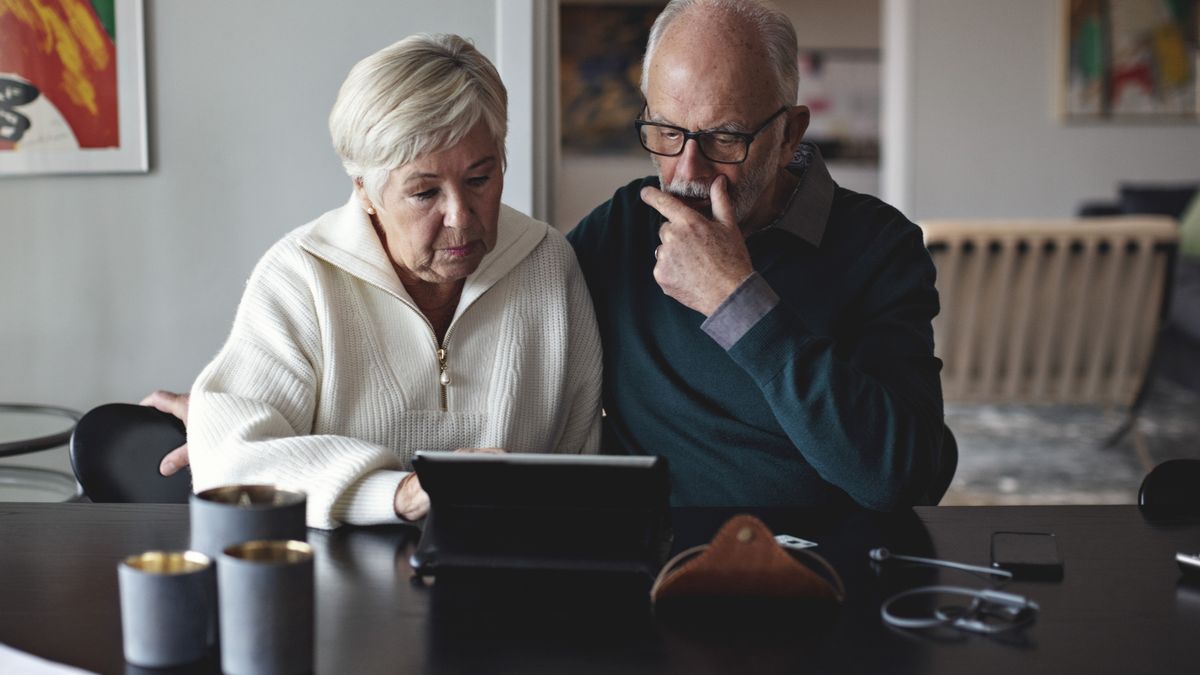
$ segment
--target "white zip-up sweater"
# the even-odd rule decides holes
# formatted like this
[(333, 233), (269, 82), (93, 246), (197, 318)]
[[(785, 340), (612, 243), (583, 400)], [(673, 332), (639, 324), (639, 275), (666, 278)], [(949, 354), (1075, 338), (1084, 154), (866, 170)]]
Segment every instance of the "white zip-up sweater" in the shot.
[[(403, 522), (393, 512), (393, 496), (418, 450), (451, 451), (461, 447), (500, 447), (515, 452), (596, 452), (599, 448), (601, 365), (600, 343), (591, 301), (572, 249), (559, 232), (504, 205), (500, 211), (497, 244), (467, 279), (443, 345), (402, 285), (366, 215), (354, 200), (287, 235), (267, 252), (250, 277), (227, 342), (192, 387), (188, 435), (195, 491), (228, 484), (266, 483), (307, 492), (307, 517), (310, 527)], [(438, 349), (442, 347), (448, 384), (443, 387)]]

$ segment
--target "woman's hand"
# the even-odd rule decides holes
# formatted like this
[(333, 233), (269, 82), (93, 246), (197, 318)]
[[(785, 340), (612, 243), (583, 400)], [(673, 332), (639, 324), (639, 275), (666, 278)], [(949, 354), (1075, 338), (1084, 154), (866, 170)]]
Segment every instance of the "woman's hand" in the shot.
[[(404, 478), (398, 486), (394, 499), (394, 511), (401, 518), (410, 521), (416, 521), (426, 516), (429, 510), (430, 500), (428, 495), (421, 486), (418, 475), (414, 472)], [(458, 448), (455, 453), (502, 454), (507, 450), (500, 448)]]
[[(141, 400), (140, 405), (153, 407), (159, 410), (173, 415), (182, 421), (186, 428), (190, 395), (186, 393), (179, 394), (163, 390), (156, 390)], [(164, 476), (170, 476), (189, 465), (188, 446), (186, 442), (165, 455), (160, 464), (159, 471)]]
[(415, 521), (421, 519), (429, 512), (429, 499), (428, 495), (421, 486), (417, 475), (414, 471), (404, 478), (400, 483), (395, 494), (394, 503), (394, 511), (401, 518), (408, 521)]

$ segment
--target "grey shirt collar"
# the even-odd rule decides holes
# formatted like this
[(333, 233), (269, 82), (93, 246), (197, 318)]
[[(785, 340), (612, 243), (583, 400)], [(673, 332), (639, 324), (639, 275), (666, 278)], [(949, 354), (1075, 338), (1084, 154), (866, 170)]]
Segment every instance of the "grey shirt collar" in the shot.
[(816, 247), (820, 246), (830, 213), (836, 185), (829, 173), (817, 145), (803, 141), (798, 147), (787, 169), (799, 178), (799, 182), (783, 214), (768, 227), (781, 229), (797, 236)]

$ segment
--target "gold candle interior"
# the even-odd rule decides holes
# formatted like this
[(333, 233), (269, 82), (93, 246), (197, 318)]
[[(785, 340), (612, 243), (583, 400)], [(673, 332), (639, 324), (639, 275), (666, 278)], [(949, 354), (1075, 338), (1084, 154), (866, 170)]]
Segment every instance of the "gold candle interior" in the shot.
[(176, 552), (160, 551), (150, 551), (144, 553), (128, 557), (124, 560), (125, 564), (133, 568), (147, 573), (169, 575), (191, 573), (211, 566), (211, 560), (203, 554), (195, 551)]
[(311, 546), (303, 542), (292, 540), (256, 540), (231, 546), (225, 549), (225, 553), (236, 558), (257, 562), (281, 564), (293, 564), (305, 561), (312, 558), (313, 554)]

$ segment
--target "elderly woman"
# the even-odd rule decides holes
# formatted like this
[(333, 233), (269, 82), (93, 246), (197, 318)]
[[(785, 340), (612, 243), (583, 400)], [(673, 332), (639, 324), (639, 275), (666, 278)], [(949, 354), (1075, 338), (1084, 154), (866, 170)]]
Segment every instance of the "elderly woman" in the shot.
[(291, 232), (268, 251), (250, 277), (226, 345), (198, 377), (191, 391), (189, 444), (195, 490), (234, 483), (270, 483), (307, 492), (310, 527), (399, 522), (423, 517), (429, 502), (410, 466), (415, 451), (496, 448), (526, 452), (596, 452), (599, 442), (600, 346), (591, 302), (571, 248), (557, 231), (500, 203), (505, 166), (506, 92), (493, 65), (463, 38), (448, 35), (408, 37), (358, 62), (341, 87), (329, 120), (333, 143), (354, 185), (348, 203)]

